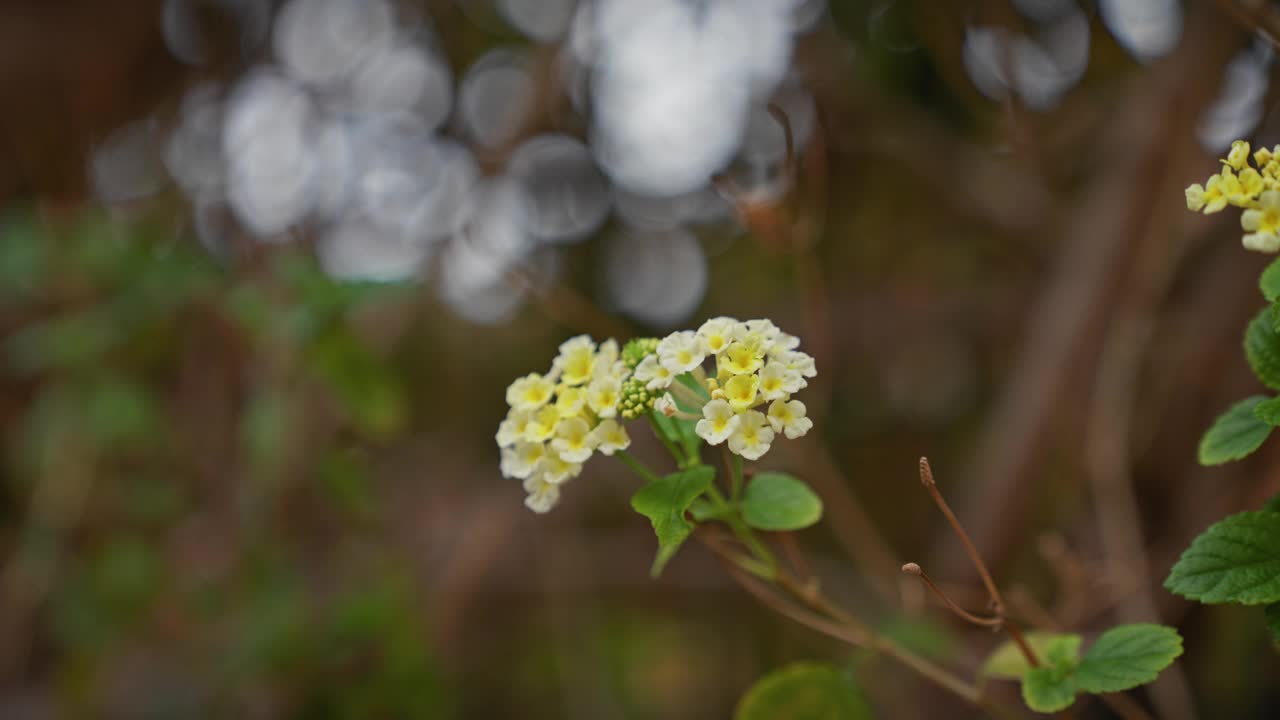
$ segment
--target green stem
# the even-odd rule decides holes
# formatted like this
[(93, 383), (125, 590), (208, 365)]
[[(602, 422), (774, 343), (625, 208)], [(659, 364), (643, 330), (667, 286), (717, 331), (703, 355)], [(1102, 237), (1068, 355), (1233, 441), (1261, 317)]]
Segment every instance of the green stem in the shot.
[(653, 482), (659, 479), (658, 476), (651, 471), (641, 462), (625, 450), (618, 450), (614, 454), (634, 472), (647, 482)]
[(751, 553), (758, 566), (751, 567), (738, 563), (745, 569), (764, 579), (772, 581), (777, 573), (777, 561), (773, 553), (752, 531), (742, 518), (737, 503), (730, 504), (714, 485), (708, 489), (707, 494), (718, 511), (716, 515), (728, 525), (738, 539)]
[(646, 418), (652, 427), (655, 434), (672, 455), (678, 466), (682, 469), (686, 468), (689, 464), (689, 460), (676, 444), (675, 444), (666, 435), (658, 424), (651, 411), (646, 414)]
[(725, 451), (730, 457), (729, 464), (729, 468), (731, 487), (731, 494), (730, 496), (735, 503), (740, 499), (743, 485), (743, 461), (741, 457), (728, 451), (727, 446)]

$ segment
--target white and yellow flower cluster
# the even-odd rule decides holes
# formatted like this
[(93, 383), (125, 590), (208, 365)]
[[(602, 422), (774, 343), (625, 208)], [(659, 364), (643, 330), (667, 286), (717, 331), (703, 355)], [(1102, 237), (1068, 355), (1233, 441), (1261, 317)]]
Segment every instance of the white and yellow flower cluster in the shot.
[(598, 345), (587, 336), (578, 336), (562, 344), (549, 372), (545, 374), (532, 373), (516, 380), (507, 388), (506, 397), (510, 410), (499, 426), (496, 439), (502, 453), (500, 469), (504, 476), (523, 480), (527, 496), (526, 505), (535, 512), (546, 513), (558, 502), (561, 486), (579, 474), (584, 463), (597, 451), (610, 455), (629, 446), (630, 438), (617, 419), (623, 384), (629, 370), (620, 358), (617, 343), (610, 339)]
[(1233, 143), (1227, 157), (1221, 161), (1224, 166), (1221, 172), (1210, 177), (1204, 185), (1197, 183), (1188, 187), (1185, 192), (1188, 209), (1209, 214), (1221, 211), (1228, 205), (1242, 208), (1241, 224), (1246, 233), (1241, 240), (1245, 248), (1252, 250), (1271, 253), (1280, 252), (1280, 145), (1272, 149), (1260, 148), (1251, 155), (1256, 168), (1250, 165), (1250, 146), (1248, 142), (1239, 140)]
[[(651, 390), (667, 389), (680, 395), (688, 406), (700, 407), (701, 415), (694, 431), (712, 446), (727, 442), (731, 452), (753, 461), (766, 454), (778, 433), (793, 439), (804, 435), (812, 426), (803, 403), (790, 397), (807, 385), (807, 379), (817, 375), (813, 358), (798, 349), (799, 339), (785, 333), (767, 319), (740, 321), (725, 316), (707, 320), (697, 331), (678, 331), (659, 341), (655, 352), (639, 363), (633, 375)], [(675, 378), (688, 374), (708, 390), (709, 401)], [(655, 409), (672, 415), (678, 411), (675, 399), (668, 394), (654, 404)], [(715, 376), (708, 378), (702, 364), (714, 359)]]

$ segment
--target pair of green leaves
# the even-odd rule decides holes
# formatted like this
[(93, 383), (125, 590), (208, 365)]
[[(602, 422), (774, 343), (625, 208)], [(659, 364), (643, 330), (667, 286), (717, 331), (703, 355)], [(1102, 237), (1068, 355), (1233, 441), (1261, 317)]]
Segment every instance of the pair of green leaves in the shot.
[[(1280, 397), (1269, 398), (1262, 395), (1255, 395), (1238, 402), (1218, 418), (1201, 440), (1198, 456), (1202, 465), (1216, 465), (1244, 458), (1255, 451), (1270, 434), (1273, 427), (1280, 425)], [(1267, 267), (1260, 277), (1259, 287), (1264, 297), (1271, 305), (1258, 313), (1249, 324), (1244, 337), (1245, 356), (1258, 380), (1272, 390), (1280, 390), (1280, 259)]]
[(1107, 693), (1123, 691), (1151, 682), (1182, 653), (1182, 639), (1173, 628), (1152, 624), (1133, 624), (1115, 627), (1103, 633), (1081, 657), (1082, 637), (1075, 634), (1027, 633), (1026, 640), (1042, 663), (1039, 667), (1030, 667), (1018, 647), (1011, 642), (1005, 643), (989, 657), (982, 670), (984, 676), (1021, 680), (1024, 701), (1033, 710), (1044, 713), (1057, 712), (1073, 704), (1078, 693)]
[(699, 500), (711, 487), (715, 477), (715, 468), (705, 465), (696, 465), (650, 482), (634, 494), (631, 500), (633, 509), (651, 521), (660, 546), (650, 573), (656, 577), (692, 532), (694, 525), (685, 515), (691, 511), (696, 519), (712, 519), (728, 513), (739, 513), (748, 526), (756, 529), (774, 531), (803, 529), (821, 520), (822, 502), (804, 482), (791, 476), (778, 473), (761, 473), (752, 478), (745, 490), (740, 507), (717, 507), (712, 503)]

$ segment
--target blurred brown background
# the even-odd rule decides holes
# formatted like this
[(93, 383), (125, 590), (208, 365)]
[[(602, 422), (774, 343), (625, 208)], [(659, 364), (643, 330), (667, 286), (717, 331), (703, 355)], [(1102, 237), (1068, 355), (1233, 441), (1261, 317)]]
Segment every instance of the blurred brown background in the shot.
[[(896, 570), (917, 561), (954, 596), (978, 610), (986, 596), (914, 475), (923, 454), (1027, 626), (1091, 632), (1120, 621), (1157, 620), (1179, 627), (1188, 649), (1174, 671), (1136, 698), (1161, 718), (1268, 718), (1280, 713), (1276, 657), (1255, 609), (1191, 606), (1159, 585), (1188, 541), (1223, 514), (1258, 506), (1280, 487), (1273, 443), (1244, 463), (1205, 469), (1194, 462), (1200, 432), (1233, 400), (1258, 391), (1239, 350), (1243, 326), (1262, 304), (1254, 280), (1266, 259), (1241, 250), (1233, 218), (1186, 213), (1181, 188), (1210, 174), (1231, 139), (1280, 143), (1271, 83), (1279, 11), (1272, 3), (1076, 0), (692, 3), (663, 0), (612, 22), (608, 3), (496, 1), (184, 0), (117, 2), (8, 0), (0, 5), (0, 418), (5, 442), (0, 501), (0, 718), (141, 717), (724, 718), (755, 677), (796, 658), (849, 663), (882, 718), (978, 716), (901, 669), (777, 618), (742, 594), (703, 548), (690, 544), (657, 582), (648, 578), (653, 533), (626, 505), (634, 484), (616, 461), (596, 459), (548, 517), (525, 511), (519, 486), (499, 476), (493, 437), (510, 379), (545, 367), (565, 337), (659, 335), (718, 314), (772, 318), (817, 357), (819, 377), (802, 395), (817, 426), (804, 440), (778, 444), (762, 465), (806, 477), (826, 500), (826, 522), (799, 537), (830, 594), (892, 635), (953, 668), (975, 668), (1000, 639), (953, 621)], [(772, 103), (784, 111), (795, 148), (790, 160)], [(657, 460), (659, 447), (636, 430), (636, 454)], [(1101, 703), (1085, 702), (1076, 717), (1112, 717)]]

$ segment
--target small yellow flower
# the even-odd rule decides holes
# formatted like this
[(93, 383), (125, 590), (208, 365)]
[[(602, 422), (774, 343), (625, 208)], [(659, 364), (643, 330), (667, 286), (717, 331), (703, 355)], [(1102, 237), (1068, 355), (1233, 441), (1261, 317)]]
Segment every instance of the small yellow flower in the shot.
[(733, 376), (724, 386), (724, 397), (733, 409), (740, 412), (748, 409), (755, 405), (760, 379), (756, 374), (746, 374)]
[[(1203, 189), (1203, 214), (1212, 214), (1220, 211), (1227, 206), (1227, 188), (1222, 174), (1215, 174), (1208, 179)], [(1232, 175), (1230, 182), (1238, 183)]]
[(728, 348), (718, 357), (718, 371), (732, 375), (739, 375), (753, 373), (762, 366), (762, 355), (754, 345), (738, 341), (730, 344)]
[(1243, 207), (1249, 205), (1264, 189), (1264, 181), (1261, 175), (1253, 168), (1247, 168), (1239, 174), (1238, 179), (1241, 189), (1238, 197), (1234, 199), (1229, 198), (1233, 204)]
[(1250, 145), (1247, 141), (1239, 140), (1235, 140), (1232, 144), (1226, 160), (1224, 162), (1237, 171), (1239, 171), (1246, 167), (1250, 150)]
[(1274, 153), (1270, 150), (1264, 147), (1262, 147), (1253, 153), (1253, 157), (1256, 165), (1261, 168), (1267, 165), (1272, 160)]

